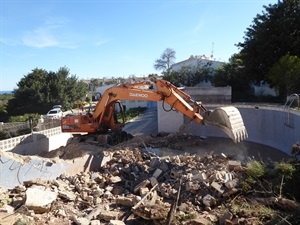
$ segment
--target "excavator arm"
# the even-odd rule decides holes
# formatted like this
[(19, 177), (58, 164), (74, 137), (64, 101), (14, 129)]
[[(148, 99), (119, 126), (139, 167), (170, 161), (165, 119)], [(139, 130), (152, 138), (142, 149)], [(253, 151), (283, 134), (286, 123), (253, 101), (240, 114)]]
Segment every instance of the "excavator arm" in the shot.
[[(235, 142), (239, 142), (245, 139), (248, 135), (240, 113), (237, 108), (230, 106), (217, 108), (213, 110), (208, 110), (203, 106), (201, 102), (194, 101), (189, 95), (169, 82), (164, 80), (156, 80), (153, 89), (145, 88), (150, 86), (151, 82), (144, 82), (132, 84), (122, 84), (114, 86), (108, 89), (103, 93), (101, 98), (98, 102), (93, 113), (92, 114), (88, 113), (87, 114), (81, 113), (77, 115), (68, 115), (62, 118), (61, 123), (63, 132), (80, 133), (86, 133), (90, 136), (96, 136), (95, 140), (104, 139), (108, 141), (113, 135), (113, 139), (117, 142), (120, 140), (126, 140), (126, 135), (122, 129), (125, 123), (119, 123), (116, 119), (115, 112), (115, 108), (118, 104), (122, 109), (121, 100), (162, 101), (163, 108), (167, 111), (172, 109), (179, 111), (186, 116), (197, 123), (215, 126), (223, 131)], [(169, 110), (165, 109), (165, 104), (169, 104)]]
[(146, 85), (150, 85), (150, 82), (145, 82), (133, 84), (123, 84), (112, 87), (103, 93), (101, 100), (97, 104), (93, 113), (93, 119), (100, 124), (103, 120), (104, 114), (108, 105), (110, 105), (114, 102), (121, 100), (131, 100), (154, 101), (160, 101), (169, 105), (172, 109), (177, 110), (195, 122), (214, 126), (222, 130), (235, 142), (239, 142), (245, 139), (248, 135), (239, 111), (234, 107), (231, 106), (218, 108), (212, 111), (207, 110), (202, 104), (201, 102), (197, 102), (192, 99), (190, 95), (187, 94), (169, 82), (164, 80), (155, 80), (155, 89), (142, 89)]

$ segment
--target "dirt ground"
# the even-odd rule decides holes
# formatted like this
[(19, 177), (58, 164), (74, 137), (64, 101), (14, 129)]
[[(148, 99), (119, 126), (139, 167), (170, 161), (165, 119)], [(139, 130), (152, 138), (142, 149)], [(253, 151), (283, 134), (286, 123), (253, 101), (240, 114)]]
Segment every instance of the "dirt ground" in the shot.
[[(10, 190), (1, 190), (0, 203), (0, 225), (75, 224), (81, 225), (116, 224), (218, 224), (300, 224), (300, 205), (291, 195), (284, 196), (284, 180), (270, 172), (265, 176), (248, 178), (247, 169), (248, 163), (257, 160), (269, 171), (273, 170), (277, 163), (291, 161), (291, 157), (275, 149), (247, 142), (235, 144), (230, 140), (219, 138), (209, 138), (197, 137), (186, 134), (159, 134), (155, 136), (139, 136), (115, 146), (106, 146), (95, 143), (73, 143), (41, 156), (47, 158), (73, 159), (88, 154), (96, 155), (99, 153), (112, 154), (112, 159), (105, 164), (87, 173), (82, 173), (75, 176), (62, 175), (54, 181), (32, 181)], [(28, 190), (38, 186), (58, 194), (51, 204), (38, 208), (28, 204)]]

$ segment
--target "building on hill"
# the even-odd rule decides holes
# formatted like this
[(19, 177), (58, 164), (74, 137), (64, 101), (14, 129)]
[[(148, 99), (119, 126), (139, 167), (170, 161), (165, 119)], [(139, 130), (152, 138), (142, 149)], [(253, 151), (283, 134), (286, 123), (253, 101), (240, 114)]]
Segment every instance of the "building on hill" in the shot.
[(183, 66), (189, 67), (192, 69), (197, 67), (198, 66), (209, 66), (215, 69), (220, 66), (223, 62), (217, 61), (214, 59), (210, 57), (208, 57), (204, 55), (194, 55), (196, 56), (191, 55), (189, 59), (178, 62), (172, 65), (171, 67), (173, 71), (179, 71)]
[[(187, 59), (176, 63), (171, 66), (172, 71), (178, 72), (179, 71), (184, 67), (189, 68), (191, 72), (192, 71), (196, 70), (196, 68), (201, 67), (208, 67), (214, 69), (215, 69), (222, 65), (224, 63), (211, 58), (213, 57), (208, 57), (204, 55), (191, 55), (190, 58)], [(204, 81), (198, 84), (200, 85), (197, 86), (211, 86), (211, 82), (209, 81)]]

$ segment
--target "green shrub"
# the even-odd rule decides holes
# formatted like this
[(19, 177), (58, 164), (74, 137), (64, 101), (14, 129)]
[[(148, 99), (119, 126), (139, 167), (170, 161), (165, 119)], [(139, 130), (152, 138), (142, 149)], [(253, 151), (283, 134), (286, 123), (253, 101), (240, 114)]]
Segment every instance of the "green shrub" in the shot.
[(276, 164), (274, 170), (275, 168), (275, 172), (279, 175), (284, 176), (286, 176), (284, 177), (289, 179), (292, 178), (293, 174), (296, 170), (295, 166), (293, 164), (282, 162)]
[(25, 122), (29, 121), (30, 117), (32, 118), (33, 122), (33, 126), (36, 126), (38, 123), (38, 118), (39, 120), (41, 116), (38, 114), (23, 114), (25, 115), (16, 116), (12, 116), (9, 118), (9, 122), (13, 123), (14, 122)]
[(265, 175), (266, 169), (265, 165), (264, 165), (258, 161), (252, 161), (248, 163), (247, 162), (246, 169), (246, 174), (251, 177), (254, 178), (259, 178)]

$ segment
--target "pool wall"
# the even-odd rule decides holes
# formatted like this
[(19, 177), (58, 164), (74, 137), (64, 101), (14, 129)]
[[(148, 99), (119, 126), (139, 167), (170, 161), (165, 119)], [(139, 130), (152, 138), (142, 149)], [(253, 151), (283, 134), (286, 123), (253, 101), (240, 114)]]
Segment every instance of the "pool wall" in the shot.
[[(238, 108), (244, 121), (244, 123), (248, 133), (248, 137), (245, 141), (253, 142), (272, 147), (281, 150), (289, 155), (293, 144), (300, 142), (300, 112), (292, 109), (286, 110), (281, 106), (235, 104), (233, 105)], [(158, 132), (174, 132), (174, 128), (179, 132), (184, 132), (200, 136), (227, 137), (224, 132), (212, 126), (200, 125), (189, 120), (190, 119), (184, 117), (181, 113), (174, 111), (166, 113), (159, 105), (158, 110)], [(221, 105), (205, 105), (209, 109), (213, 109)]]

